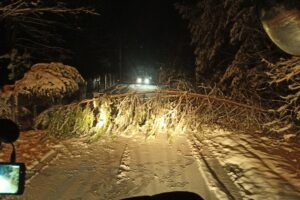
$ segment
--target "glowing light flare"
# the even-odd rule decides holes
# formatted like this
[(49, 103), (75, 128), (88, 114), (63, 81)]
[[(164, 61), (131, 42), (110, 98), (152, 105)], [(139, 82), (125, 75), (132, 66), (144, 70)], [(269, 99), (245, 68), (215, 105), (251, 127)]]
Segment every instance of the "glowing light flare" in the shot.
[(144, 84), (148, 84), (146, 85), (150, 84), (150, 79), (149, 78), (145, 78), (144, 80)]
[(137, 78), (136, 82), (139, 84), (143, 83), (142, 82), (142, 78)]
[(93, 101), (93, 107), (95, 108), (99, 107), (97, 105), (97, 102), (95, 101)]
[(158, 127), (162, 129), (167, 127), (167, 125), (166, 121), (165, 116), (161, 116), (157, 121)]
[(96, 125), (97, 128), (102, 128), (106, 125), (107, 121), (106, 113), (104, 109), (102, 107), (100, 110), (100, 113), (98, 121)]

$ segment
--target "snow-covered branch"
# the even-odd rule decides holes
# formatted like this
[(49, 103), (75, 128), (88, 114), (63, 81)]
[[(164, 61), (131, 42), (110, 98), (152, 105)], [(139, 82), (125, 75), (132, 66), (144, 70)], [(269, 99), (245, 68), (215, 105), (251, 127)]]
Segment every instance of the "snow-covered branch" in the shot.
[(36, 3), (36, 1), (25, 1), (19, 0), (17, 1), (10, 1), (10, 3), (0, 3), (0, 17), (3, 18), (7, 17), (24, 16), (33, 14), (37, 14), (38, 15), (47, 13), (60, 14), (77, 14), (81, 13), (92, 14), (99, 14), (92, 9), (84, 7), (70, 8), (67, 7), (63, 5), (59, 5), (49, 6), (45, 5), (41, 2)]

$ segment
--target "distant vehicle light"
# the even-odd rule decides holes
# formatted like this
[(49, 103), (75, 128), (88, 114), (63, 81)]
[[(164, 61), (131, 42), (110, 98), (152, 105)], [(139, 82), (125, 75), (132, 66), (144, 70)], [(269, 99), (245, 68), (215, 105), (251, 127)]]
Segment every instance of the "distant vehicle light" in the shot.
[(144, 80), (144, 84), (150, 84), (150, 79), (149, 78), (145, 78)]
[(137, 81), (135, 81), (139, 84), (143, 83), (142, 82), (142, 78), (137, 78)]

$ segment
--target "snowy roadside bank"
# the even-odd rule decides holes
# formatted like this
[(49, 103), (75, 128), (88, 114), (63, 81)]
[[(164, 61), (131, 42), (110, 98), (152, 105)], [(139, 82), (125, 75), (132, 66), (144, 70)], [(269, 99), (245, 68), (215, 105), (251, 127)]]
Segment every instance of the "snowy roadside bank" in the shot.
[(227, 173), (230, 175), (231, 179), (239, 189), (243, 199), (284, 199), (295, 200), (300, 198), (300, 148), (299, 144), (283, 142), (265, 137), (257, 137), (240, 133), (234, 133), (217, 129), (210, 129), (208, 128), (203, 130), (203, 133), (196, 135), (198, 142), (198, 146), (203, 155), (207, 157), (212, 157), (218, 160)]
[[(39, 163), (43, 162), (48, 159), (48, 156), (54, 155), (55, 147), (58, 143), (57, 139), (52, 138), (47, 135), (46, 131), (34, 130), (30, 130), (32, 131), (21, 132), (20, 137), (15, 143), (16, 150), (16, 154), (17, 162), (21, 162), (25, 163), (27, 169), (29, 170), (35, 167)], [(2, 143), (0, 154), (0, 162), (9, 162), (12, 149), (11, 145), (9, 144)]]

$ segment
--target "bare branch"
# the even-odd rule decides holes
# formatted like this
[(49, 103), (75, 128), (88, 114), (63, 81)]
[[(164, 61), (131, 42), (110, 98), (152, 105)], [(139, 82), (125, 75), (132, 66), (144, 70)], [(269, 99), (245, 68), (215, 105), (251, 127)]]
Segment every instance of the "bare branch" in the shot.
[(10, 10), (7, 10), (7, 8), (0, 8), (0, 12), (2, 12), (4, 16), (5, 17), (25, 15), (36, 14), (34, 13), (41, 14), (46, 13), (65, 14), (75, 14), (82, 13), (98, 15), (94, 10), (88, 9), (83, 7), (79, 8), (69, 8), (51, 7), (47, 7), (45, 8), (18, 8)]

